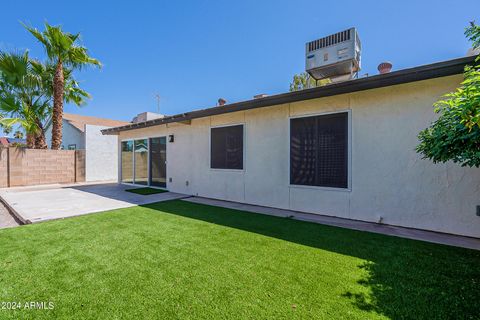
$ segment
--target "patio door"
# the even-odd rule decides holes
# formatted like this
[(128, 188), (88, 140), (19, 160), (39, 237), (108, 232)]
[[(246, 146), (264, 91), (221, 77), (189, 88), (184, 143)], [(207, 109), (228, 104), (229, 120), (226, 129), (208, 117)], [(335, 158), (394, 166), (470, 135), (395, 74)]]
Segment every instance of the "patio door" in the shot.
[(149, 184), (152, 186), (162, 187), (165, 188), (166, 186), (166, 137), (158, 137), (154, 138), (150, 138), (150, 150), (149, 148), (150, 156), (150, 166)]
[(139, 139), (137, 140), (132, 140), (122, 141), (121, 146), (121, 182), (130, 184), (147, 185), (148, 183), (148, 139)]
[(148, 184), (148, 139), (140, 139), (138, 140), (134, 140), (134, 184), (144, 185)]
[(134, 172), (133, 167), (133, 141), (122, 141), (121, 144), (121, 182), (124, 183), (133, 183), (133, 176)]

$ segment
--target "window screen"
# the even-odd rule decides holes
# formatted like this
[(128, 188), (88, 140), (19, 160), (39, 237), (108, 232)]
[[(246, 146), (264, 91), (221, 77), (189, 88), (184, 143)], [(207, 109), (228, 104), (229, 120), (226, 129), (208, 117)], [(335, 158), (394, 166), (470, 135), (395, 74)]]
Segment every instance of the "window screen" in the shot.
[(343, 188), (348, 188), (348, 113), (340, 113), (310, 117), (291, 119), (290, 140), (290, 184), (295, 185), (304, 185)]
[(220, 169), (243, 169), (243, 125), (235, 125), (237, 126), (220, 127), (211, 129), (211, 168)]

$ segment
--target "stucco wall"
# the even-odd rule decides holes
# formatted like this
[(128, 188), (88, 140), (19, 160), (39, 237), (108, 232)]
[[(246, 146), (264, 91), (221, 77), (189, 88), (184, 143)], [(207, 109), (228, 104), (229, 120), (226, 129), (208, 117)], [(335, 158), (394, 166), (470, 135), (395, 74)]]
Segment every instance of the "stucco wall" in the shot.
[[(417, 143), (417, 134), (436, 117), (431, 106), (439, 97), (455, 88), (461, 80), (461, 76), (451, 76), (406, 84), (246, 111), (193, 120), (191, 125), (173, 124), (121, 132), (118, 140), (139, 137), (150, 137), (174, 134), (176, 142), (167, 144), (167, 177), (173, 180), (167, 183), (167, 188), (172, 191), (209, 197), (368, 221), (377, 221), (382, 217), (383, 223), (480, 237), (480, 218), (475, 214), (476, 206), (480, 204), (480, 170), (461, 167), (452, 163), (434, 164), (421, 158), (414, 150)], [(289, 117), (324, 113), (349, 110), (351, 122), (351, 151), (350, 190), (344, 190), (289, 185)], [(225, 170), (214, 170), (209, 168), (209, 131), (211, 126), (245, 123), (245, 162), (243, 171)]]
[[(76, 149), (85, 149), (85, 141), (84, 134), (65, 120), (63, 120), (62, 125), (62, 145), (64, 149), (68, 149), (68, 146), (72, 144), (76, 144)], [(50, 149), (51, 143), (51, 125), (46, 128), (45, 132), (47, 144)]]
[[(76, 144), (76, 150), (86, 149), (85, 158), (86, 163), (85, 172), (85, 181), (109, 181), (116, 180), (118, 175), (118, 150), (116, 137), (102, 135), (100, 130), (108, 128), (104, 126), (86, 125), (84, 134), (65, 120), (63, 120), (63, 129), (62, 144), (66, 150), (70, 144)], [(49, 148), (51, 144), (51, 125), (46, 130), (46, 138)]]
[(86, 170), (86, 181), (100, 181), (115, 180), (117, 179), (118, 155), (118, 151), (117, 140), (115, 136), (110, 136), (102, 135), (100, 130), (108, 128), (103, 126), (86, 125), (85, 128)]

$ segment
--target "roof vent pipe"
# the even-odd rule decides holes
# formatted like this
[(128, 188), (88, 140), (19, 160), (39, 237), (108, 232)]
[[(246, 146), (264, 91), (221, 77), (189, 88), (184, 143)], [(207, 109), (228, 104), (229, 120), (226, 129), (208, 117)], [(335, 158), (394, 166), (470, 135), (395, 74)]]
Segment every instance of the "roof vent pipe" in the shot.
[(377, 69), (380, 73), (381, 74), (385, 74), (391, 72), (392, 66), (393, 66), (392, 63), (388, 62), (383, 62), (379, 64)]
[(466, 54), (466, 56), (475, 56), (480, 54), (480, 48), (469, 48)]

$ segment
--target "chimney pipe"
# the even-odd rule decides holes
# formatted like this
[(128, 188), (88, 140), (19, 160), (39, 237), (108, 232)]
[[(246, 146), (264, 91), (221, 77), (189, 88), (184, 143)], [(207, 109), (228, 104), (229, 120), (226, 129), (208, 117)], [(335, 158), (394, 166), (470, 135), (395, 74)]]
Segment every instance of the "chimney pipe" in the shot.
[(378, 68), (377, 68), (380, 74), (385, 74), (391, 72), (392, 66), (393, 66), (392, 63), (388, 62), (383, 62), (378, 65)]
[(466, 54), (466, 56), (475, 56), (480, 54), (480, 48), (469, 48)]
[(223, 106), (225, 105), (227, 101), (225, 99), (221, 98), (219, 98), (218, 101), (217, 105), (219, 106)]

